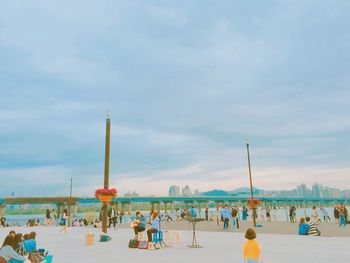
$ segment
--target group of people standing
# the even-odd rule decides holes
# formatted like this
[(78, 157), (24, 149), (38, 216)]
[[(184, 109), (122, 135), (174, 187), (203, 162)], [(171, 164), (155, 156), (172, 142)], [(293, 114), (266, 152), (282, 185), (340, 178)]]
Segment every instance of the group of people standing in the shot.
[(339, 224), (339, 226), (341, 226), (345, 227), (347, 225), (348, 221), (348, 212), (346, 206), (342, 204), (339, 204), (334, 206), (334, 217), (337, 224)]
[(45, 221), (45, 225), (54, 225), (56, 221), (57, 217), (57, 215), (55, 209), (48, 209), (46, 210)]
[[(226, 231), (229, 227), (229, 225), (230, 223), (233, 231), (238, 231), (239, 229), (238, 210), (238, 208), (234, 206), (230, 206), (226, 205), (224, 206), (219, 208), (220, 215), (221, 219), (222, 222), (223, 220), (223, 227)], [(246, 220), (247, 216), (247, 210), (245, 209), (244, 208), (242, 214), (245, 214), (245, 219), (243, 220)]]

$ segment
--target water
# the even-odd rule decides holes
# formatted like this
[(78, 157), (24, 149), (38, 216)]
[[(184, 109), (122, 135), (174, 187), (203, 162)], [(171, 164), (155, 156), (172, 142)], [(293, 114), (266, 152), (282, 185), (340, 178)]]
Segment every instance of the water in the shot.
[[(43, 224), (45, 223), (45, 214), (30, 214), (26, 215), (6, 215), (7, 223), (10, 225), (26, 225), (26, 222), (30, 219), (39, 219), (40, 223)], [(270, 213), (272, 221), (278, 221), (285, 222), (289, 220), (289, 208), (282, 208), (274, 210), (272, 209)], [(296, 213), (297, 218), (304, 217), (312, 215), (312, 208), (297, 208)], [(258, 217), (258, 221), (260, 221), (264, 218), (266, 221), (266, 211), (259, 209), (257, 211)], [(333, 207), (326, 207), (324, 208), (327, 212), (332, 221), (334, 221), (333, 211)], [(125, 214), (123, 218), (123, 222), (129, 222), (131, 217), (135, 214), (135, 210), (131, 215)], [(209, 209), (209, 217), (219, 215), (219, 212), (214, 209)], [(87, 215), (92, 213), (79, 213), (76, 218), (78, 219), (87, 217)], [(141, 211), (148, 220), (149, 211)], [(175, 213), (169, 212), (167, 213), (175, 220), (176, 216)], [(201, 217), (205, 217), (205, 212), (203, 208), (199, 216)], [(322, 214), (318, 208), (319, 216), (323, 221)], [(99, 219), (99, 213), (94, 213), (96, 218)], [(241, 218), (241, 210), (240, 208), (239, 215), (240, 220)], [(250, 218), (252, 216), (252, 212), (250, 210), (249, 214)], [(56, 220), (56, 225), (60, 220)], [(350, 211), (348, 206), (347, 208), (349, 212)], [(161, 212), (164, 213), (164, 211)]]

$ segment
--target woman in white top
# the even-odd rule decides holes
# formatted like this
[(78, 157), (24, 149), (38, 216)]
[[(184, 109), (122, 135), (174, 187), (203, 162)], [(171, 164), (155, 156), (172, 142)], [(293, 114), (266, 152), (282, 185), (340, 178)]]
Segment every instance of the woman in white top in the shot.
[(11, 259), (14, 259), (25, 262), (26, 260), (26, 258), (16, 253), (12, 246), (13, 246), (14, 241), (14, 237), (12, 235), (8, 235), (5, 239), (3, 246), (0, 250), (0, 262), (4, 260), (7, 262)]

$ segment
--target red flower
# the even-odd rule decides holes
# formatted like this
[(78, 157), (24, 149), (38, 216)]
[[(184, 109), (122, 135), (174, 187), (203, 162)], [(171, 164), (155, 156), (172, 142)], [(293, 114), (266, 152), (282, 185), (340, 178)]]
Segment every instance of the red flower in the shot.
[(95, 197), (98, 198), (101, 196), (99, 195), (108, 195), (114, 197), (116, 197), (117, 193), (117, 190), (114, 188), (110, 188), (112, 189), (97, 189), (95, 192)]
[(248, 201), (247, 199), (247, 204), (251, 206), (254, 205), (260, 205), (260, 200), (258, 199), (249, 199)]

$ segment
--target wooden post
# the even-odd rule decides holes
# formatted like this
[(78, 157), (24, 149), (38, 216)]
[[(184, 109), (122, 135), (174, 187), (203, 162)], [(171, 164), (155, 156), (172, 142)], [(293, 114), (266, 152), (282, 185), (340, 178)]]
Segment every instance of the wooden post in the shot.
[[(106, 130), (105, 149), (105, 157), (104, 176), (104, 189), (108, 189), (109, 187), (109, 173), (110, 153), (110, 138), (111, 122), (109, 117), (108, 115), (106, 122)], [(107, 233), (108, 208), (108, 204), (104, 202), (103, 206), (102, 215), (102, 231), (103, 233)]]
[[(249, 172), (250, 185), (251, 199), (254, 199), (253, 191), (253, 187), (251, 171), (250, 156), (249, 148), (249, 144), (248, 142), (246, 143), (247, 151), (248, 164)], [(254, 205), (253, 210), (253, 219), (254, 227), (256, 227), (256, 209)]]

